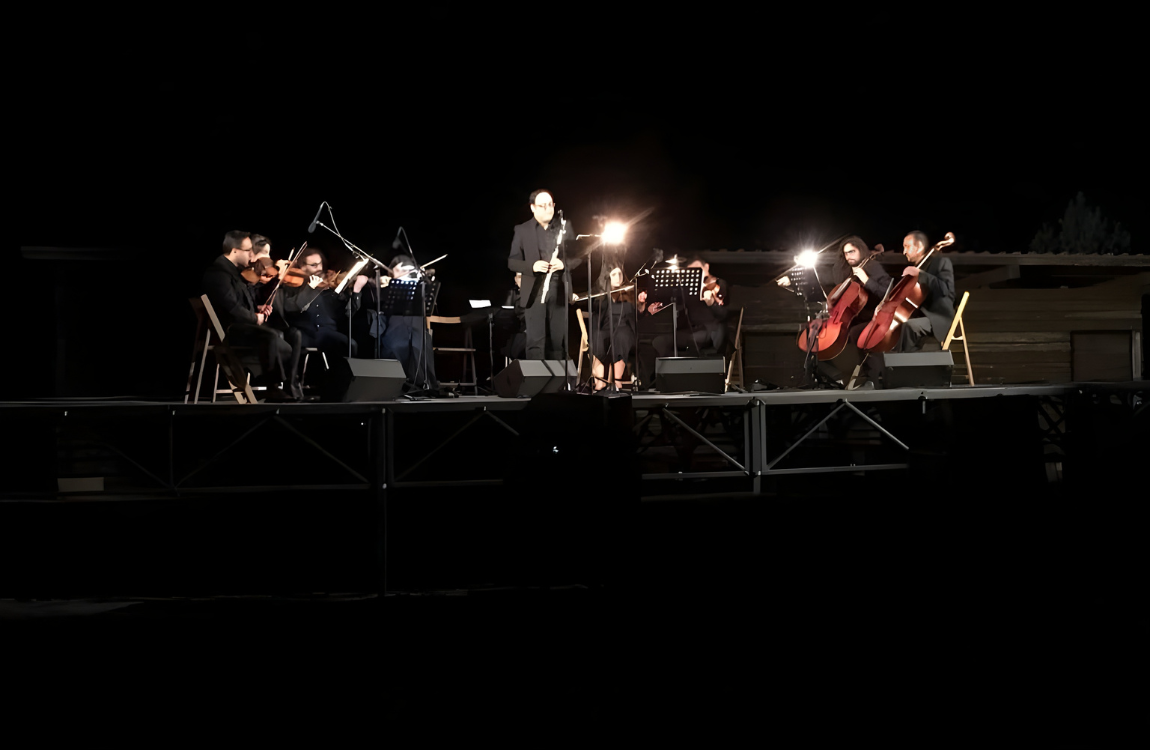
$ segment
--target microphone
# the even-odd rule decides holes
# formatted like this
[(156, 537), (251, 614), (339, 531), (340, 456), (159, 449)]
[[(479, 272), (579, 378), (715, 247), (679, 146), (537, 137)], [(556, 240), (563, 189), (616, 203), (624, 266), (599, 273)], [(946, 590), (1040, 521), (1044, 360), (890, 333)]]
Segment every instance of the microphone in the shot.
[(309, 234), (314, 232), (318, 222), (319, 217), (326, 202), (322, 202), (316, 214), (308, 228), (307, 231)]
[(397, 232), (392, 244), (392, 249), (398, 249), (402, 248), (402, 244), (400, 240), (400, 234), (404, 228), (400, 227)]

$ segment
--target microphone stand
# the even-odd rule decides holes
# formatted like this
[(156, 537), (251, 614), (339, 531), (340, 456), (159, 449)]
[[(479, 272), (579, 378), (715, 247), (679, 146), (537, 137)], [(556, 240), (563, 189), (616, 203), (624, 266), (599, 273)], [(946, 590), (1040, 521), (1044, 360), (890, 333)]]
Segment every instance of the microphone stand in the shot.
[[(361, 264), (374, 263), (377, 269), (386, 268), (385, 265), (347, 239), (336, 229), (331, 228), (317, 219), (315, 224), (324, 228), (337, 237)], [(348, 328), (348, 337), (349, 341), (348, 358), (352, 357), (352, 338), (351, 317), (349, 313)], [(349, 272), (339, 287), (335, 290), (336, 294), (340, 293), (345, 285), (351, 280), (352, 276)], [(379, 305), (379, 294), (377, 289), (376, 295), (377, 299), (377, 317)], [(378, 357), (378, 339), (377, 341), (377, 359)]]
[(562, 366), (564, 373), (564, 390), (569, 392), (573, 391), (568, 364), (570, 355), (569, 350), (569, 311), (572, 286), (572, 278), (567, 263), (565, 243), (566, 223), (561, 210), (559, 212), (561, 225), (560, 234), (561, 239), (559, 243), (562, 251), (564, 265), (563, 272), (564, 317), (562, 361)]

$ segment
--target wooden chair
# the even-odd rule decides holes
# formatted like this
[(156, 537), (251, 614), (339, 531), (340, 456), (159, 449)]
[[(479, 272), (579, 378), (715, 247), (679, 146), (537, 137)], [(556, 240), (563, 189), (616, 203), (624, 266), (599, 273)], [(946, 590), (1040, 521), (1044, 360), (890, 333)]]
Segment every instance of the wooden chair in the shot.
[(588, 367), (591, 367), (591, 359), (588, 330), (586, 322), (587, 310), (581, 309), (577, 309), (577, 319), (581, 333), (581, 337), (577, 365), (577, 383), (582, 383), (582, 373), (584, 358), (585, 354), (588, 361)]
[[(577, 382), (582, 383), (582, 370), (585, 354), (589, 369), (593, 364), (592, 355), (590, 351), (589, 335), (586, 321), (589, 311), (580, 308), (577, 312), (577, 318), (581, 333), (581, 337), (577, 367)], [(630, 375), (629, 380), (619, 386), (624, 387), (629, 383), (633, 389), (635, 378), (631, 361), (628, 360), (624, 371), (625, 376)], [(608, 382), (612, 382), (614, 375), (613, 369), (609, 367), (604, 367)]]
[[(969, 354), (969, 344), (966, 337), (963, 321), (963, 314), (970, 295), (968, 290), (963, 295), (948, 333), (941, 347), (943, 351), (947, 351), (954, 340), (962, 341), (969, 385), (974, 385), (973, 371)], [(959, 335), (955, 335), (957, 328)]]
[[(432, 352), (454, 352), (463, 354), (463, 367), (459, 382), (440, 382), (444, 385), (454, 385), (461, 389), (467, 387), (473, 388), (475, 396), (479, 395), (476, 361), (476, 349), (473, 344), (471, 325), (465, 325), (464, 330), (464, 339), (462, 347), (448, 347), (432, 346)], [(427, 320), (429, 331), (432, 324), (461, 325), (463, 322), (460, 316), (448, 316), (428, 315)], [(471, 373), (470, 380), (467, 380), (469, 369)]]
[[(210, 352), (216, 361), (213, 378), (212, 402), (216, 402), (216, 395), (220, 393), (231, 393), (238, 403), (257, 403), (256, 399), (245, 370), (234, 351), (223, 342), (226, 335), (207, 296), (202, 294), (200, 298), (191, 298), (189, 302), (197, 316), (197, 329), (185, 395), (185, 404), (191, 396), (192, 403), (198, 403), (204, 373), (207, 367), (207, 357)], [(225, 389), (219, 387), (218, 382), (221, 369), (230, 387)]]
[(740, 388), (744, 388), (742, 346), (741, 331), (745, 308), (740, 308), (739, 315), (734, 338), (733, 349), (728, 365), (725, 386), (725, 391), (729, 391), (737, 373), (737, 384)]

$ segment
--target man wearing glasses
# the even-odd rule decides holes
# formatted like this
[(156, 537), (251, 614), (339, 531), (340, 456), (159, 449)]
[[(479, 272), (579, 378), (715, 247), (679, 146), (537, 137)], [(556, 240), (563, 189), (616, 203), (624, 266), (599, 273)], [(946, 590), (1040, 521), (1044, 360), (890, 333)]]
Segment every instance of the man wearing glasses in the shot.
[[(515, 227), (508, 263), (509, 270), (522, 274), (521, 296), (526, 330), (526, 359), (569, 359), (564, 349), (567, 329), (566, 301), (571, 292), (570, 271), (580, 265), (582, 259), (566, 257), (566, 244), (575, 237), (570, 222), (566, 225), (561, 245), (559, 241), (562, 221), (554, 221), (555, 203), (549, 190), (540, 189), (531, 193), (528, 204), (534, 218)], [(545, 299), (541, 299), (546, 277), (550, 272), (551, 278)]]

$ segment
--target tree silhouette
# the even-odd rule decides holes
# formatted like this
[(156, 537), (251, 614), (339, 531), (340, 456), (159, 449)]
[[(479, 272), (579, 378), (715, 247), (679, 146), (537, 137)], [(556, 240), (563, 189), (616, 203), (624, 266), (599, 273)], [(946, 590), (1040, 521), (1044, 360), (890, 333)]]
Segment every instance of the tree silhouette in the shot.
[(1120, 254), (1129, 253), (1132, 236), (1119, 223), (1111, 221), (1103, 216), (1100, 208), (1087, 206), (1084, 194), (1080, 192), (1069, 203), (1057, 229), (1045, 223), (1030, 242), (1030, 253)]

